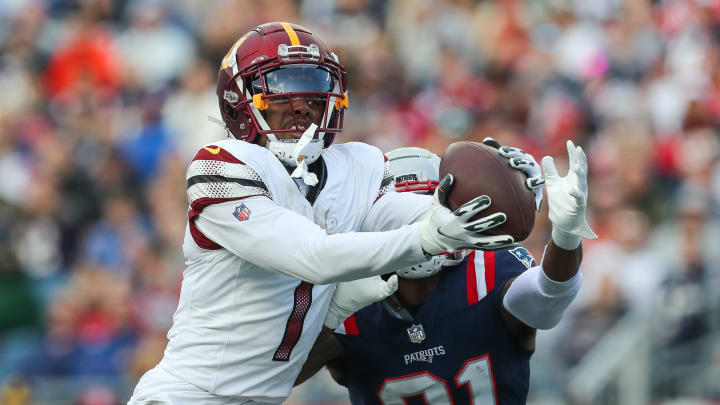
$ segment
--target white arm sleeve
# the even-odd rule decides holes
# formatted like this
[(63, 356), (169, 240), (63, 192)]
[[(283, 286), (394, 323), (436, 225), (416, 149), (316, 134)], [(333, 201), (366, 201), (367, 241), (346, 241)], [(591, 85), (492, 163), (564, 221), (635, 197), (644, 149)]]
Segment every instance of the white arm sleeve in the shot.
[(383, 231), (397, 229), (405, 225), (414, 223), (422, 219), (432, 203), (432, 195), (423, 195), (410, 192), (399, 193), (394, 191), (390, 191), (382, 196), (374, 203), (365, 219), (361, 229), (363, 231)]
[(563, 313), (578, 293), (583, 278), (580, 272), (576, 273), (572, 278), (564, 282), (556, 282), (546, 276), (541, 266), (536, 266), (520, 274), (512, 283), (504, 296), (503, 303), (505, 309), (519, 320), (529, 326), (538, 329), (551, 329), (559, 323)]
[(399, 268), (425, 261), (416, 224), (385, 232), (359, 233), (353, 232), (328, 235), (322, 228), (303, 216), (280, 206), (269, 198), (258, 196), (242, 200), (251, 213), (246, 220), (239, 221), (233, 214), (237, 205), (236, 201), (210, 205), (203, 210), (196, 221), (197, 227), (205, 236), (237, 256), (265, 269), (277, 271), (316, 284), (326, 284), (363, 278), (391, 272)]

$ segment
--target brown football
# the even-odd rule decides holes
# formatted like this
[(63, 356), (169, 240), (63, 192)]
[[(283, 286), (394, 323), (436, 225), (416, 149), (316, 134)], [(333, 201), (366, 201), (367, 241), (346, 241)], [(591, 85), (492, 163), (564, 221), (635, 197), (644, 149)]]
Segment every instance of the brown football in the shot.
[(511, 168), (507, 159), (499, 155), (498, 149), (476, 142), (463, 141), (453, 143), (448, 147), (442, 156), (439, 170), (441, 179), (448, 173), (454, 174), (454, 182), (449, 195), (449, 208), (453, 211), (474, 198), (483, 195), (488, 195), (491, 199), (491, 205), (475, 217), (485, 216), (498, 212), (506, 213), (507, 219), (505, 223), (495, 228), (489, 230), (484, 233), (490, 235), (508, 234), (513, 236), (516, 242), (526, 239), (534, 226), (535, 216), (534, 194), (525, 184), (526, 176), (521, 171)]

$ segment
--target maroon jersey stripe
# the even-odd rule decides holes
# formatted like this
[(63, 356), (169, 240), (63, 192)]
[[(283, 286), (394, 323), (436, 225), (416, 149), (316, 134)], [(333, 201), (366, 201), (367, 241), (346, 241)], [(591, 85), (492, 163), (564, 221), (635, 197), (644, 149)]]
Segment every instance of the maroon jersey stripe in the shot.
[[(198, 215), (202, 212), (204, 208), (212, 204), (220, 203), (230, 201), (241, 200), (252, 196), (247, 196), (245, 197), (221, 198), (212, 198), (206, 197), (195, 200), (191, 205), (191, 207), (188, 213), (189, 226), (191, 235), (198, 246), (204, 249), (213, 250), (217, 250), (222, 248), (222, 246), (207, 238), (197, 227), (194, 222)], [(265, 194), (257, 194), (261, 196)]]
[(192, 220), (188, 222), (191, 235), (193, 239), (198, 246), (203, 249), (210, 250), (218, 250), (223, 247), (208, 238), (200, 231)]
[(294, 295), (294, 306), (286, 324), (286, 328), (281, 342), (273, 357), (272, 361), (288, 361), (292, 351), (298, 342), (302, 332), (304, 321), (312, 303), (312, 292), (313, 284), (302, 281), (295, 290)]

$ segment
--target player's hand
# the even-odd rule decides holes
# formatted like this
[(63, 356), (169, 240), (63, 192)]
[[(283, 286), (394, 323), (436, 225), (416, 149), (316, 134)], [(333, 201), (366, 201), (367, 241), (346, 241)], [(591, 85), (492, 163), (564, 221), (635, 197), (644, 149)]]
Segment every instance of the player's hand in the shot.
[(568, 235), (577, 238), (594, 239), (598, 236), (592, 231), (585, 217), (588, 196), (587, 173), (588, 169), (586, 157), (581, 147), (574, 145), (572, 141), (567, 141), (567, 147), (569, 159), (569, 167), (568, 174), (564, 177), (560, 177), (554, 164), (553, 157), (545, 156), (541, 161), (545, 176), (549, 205), (549, 218), (553, 225), (553, 239), (560, 247), (573, 249), (577, 247), (575, 240), (579, 245), (579, 239), (572, 240), (574, 246), (568, 246)]
[(526, 176), (526, 186), (534, 193), (535, 199), (535, 205), (536, 211), (540, 211), (543, 201), (542, 185), (545, 183), (540, 166), (533, 156), (518, 148), (507, 146), (501, 146), (493, 137), (487, 137), (483, 140), (483, 144), (497, 149), (500, 155), (507, 159), (512, 168), (522, 171)]
[(398, 289), (398, 280), (396, 275), (393, 275), (386, 281), (379, 276), (338, 283), (330, 304), (329, 309), (324, 322), (325, 326), (334, 330), (351, 315), (364, 307), (381, 300), (393, 294)]
[(490, 236), (481, 233), (503, 224), (507, 219), (506, 214), (499, 212), (474, 220), (470, 219), (490, 206), (492, 200), (486, 195), (480, 196), (468, 202), (453, 212), (448, 209), (447, 199), (454, 179), (452, 174), (447, 174), (440, 182), (433, 197), (433, 201), (425, 217), (420, 224), (420, 232), (422, 248), (427, 255), (436, 255), (442, 252), (469, 249), (494, 250), (510, 246), (514, 243), (514, 238), (509, 235), (502, 235)]

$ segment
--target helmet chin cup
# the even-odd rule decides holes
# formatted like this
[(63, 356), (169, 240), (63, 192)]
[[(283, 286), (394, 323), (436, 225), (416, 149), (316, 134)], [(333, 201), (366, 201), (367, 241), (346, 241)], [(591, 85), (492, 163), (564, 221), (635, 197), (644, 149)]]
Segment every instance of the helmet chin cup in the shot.
[[(291, 139), (279, 140), (272, 134), (268, 134), (268, 141), (266, 147), (268, 149), (287, 167), (296, 167), (298, 163), (295, 154), (299, 139)], [(315, 162), (321, 155), (324, 143), (321, 139), (313, 139), (304, 149), (304, 161), (309, 165)]]
[(460, 264), (463, 260), (465, 256), (465, 251), (459, 251), (453, 254), (443, 254), (434, 256), (429, 260), (423, 263), (417, 265), (406, 267), (395, 272), (400, 277), (408, 279), (418, 279), (430, 277), (436, 274), (445, 266), (454, 266)]
[(410, 279), (418, 279), (430, 277), (439, 272), (442, 268), (445, 255), (437, 255), (432, 257), (429, 261), (415, 265), (406, 267), (395, 272), (400, 277)]

